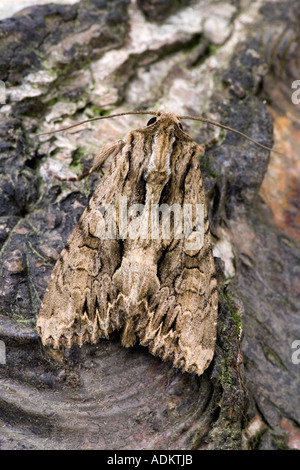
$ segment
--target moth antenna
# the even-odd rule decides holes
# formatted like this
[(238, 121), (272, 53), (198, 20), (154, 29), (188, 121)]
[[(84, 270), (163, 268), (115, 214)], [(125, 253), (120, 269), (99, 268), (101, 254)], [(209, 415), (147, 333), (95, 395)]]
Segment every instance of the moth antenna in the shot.
[[(242, 132), (220, 123), (206, 118), (198, 117), (187, 115), (177, 115), (176, 117), (182, 120), (187, 119), (194, 120), (207, 123), (234, 133), (244, 138), (258, 146), (266, 150), (273, 152), (282, 156), (286, 155), (260, 143)], [(73, 125), (62, 128), (52, 131), (37, 134), (37, 136), (49, 135), (71, 129), (86, 123), (99, 120), (112, 118), (124, 116), (129, 115), (153, 115), (157, 116), (158, 112), (156, 111), (129, 111), (131, 112), (118, 113), (110, 115), (104, 116), (100, 116), (84, 120), (80, 122)]]
[(179, 119), (188, 119), (195, 120), (207, 123), (232, 132), (246, 139), (260, 147), (264, 149), (278, 154), (282, 156), (285, 156), (285, 154), (271, 148), (260, 143), (254, 139), (243, 133), (242, 132), (212, 120), (206, 118), (190, 116), (188, 115), (183, 116), (177, 115), (176, 117)]
[(48, 135), (63, 131), (68, 130), (83, 124), (94, 121), (99, 120), (106, 119), (123, 116), (130, 115), (135, 115), (139, 114), (143, 115), (147, 115), (151, 114), (156, 116), (158, 112), (154, 111), (131, 111), (133, 112), (128, 112), (113, 114), (105, 116), (101, 116), (88, 119), (82, 121), (73, 125), (58, 129), (53, 131), (45, 132), (37, 134), (37, 136)]

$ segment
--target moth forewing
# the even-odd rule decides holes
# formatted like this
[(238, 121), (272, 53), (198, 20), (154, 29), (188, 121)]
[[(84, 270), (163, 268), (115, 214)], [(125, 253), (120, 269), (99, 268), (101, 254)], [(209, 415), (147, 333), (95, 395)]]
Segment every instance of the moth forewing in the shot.
[[(54, 268), (41, 308), (37, 325), (43, 343), (55, 348), (88, 342), (95, 343), (100, 338), (107, 338), (115, 330), (120, 330), (122, 344), (127, 347), (132, 346), (137, 341), (148, 347), (151, 353), (171, 362), (183, 371), (202, 374), (211, 362), (215, 347), (218, 303), (217, 288), (205, 196), (198, 158), (200, 148), (181, 128), (177, 117), (170, 113), (160, 113), (147, 126), (128, 133), (125, 145), (112, 145), (114, 159), (109, 170), (103, 177)], [(112, 204), (118, 213), (116, 220), (116, 238), (104, 238), (97, 232), (95, 222), (103, 212), (100, 208)], [(182, 221), (182, 235), (174, 225), (168, 232), (150, 225), (155, 220), (167, 222), (177, 220), (173, 212), (181, 208), (181, 215), (184, 220), (187, 206), (195, 211), (201, 206), (202, 223), (194, 216)], [(126, 206), (128, 227), (123, 223)], [(138, 205), (139, 212), (131, 209), (134, 204)], [(135, 224), (135, 230), (130, 230), (130, 224)]]

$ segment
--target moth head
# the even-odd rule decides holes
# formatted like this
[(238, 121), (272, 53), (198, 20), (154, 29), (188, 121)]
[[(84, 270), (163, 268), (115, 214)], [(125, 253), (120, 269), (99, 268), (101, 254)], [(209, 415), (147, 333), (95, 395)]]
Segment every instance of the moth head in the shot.
[(158, 112), (156, 117), (152, 117), (147, 123), (147, 127), (152, 125), (160, 121), (170, 121), (170, 123), (175, 124), (182, 130), (183, 130), (183, 127), (177, 116), (172, 113), (168, 112)]

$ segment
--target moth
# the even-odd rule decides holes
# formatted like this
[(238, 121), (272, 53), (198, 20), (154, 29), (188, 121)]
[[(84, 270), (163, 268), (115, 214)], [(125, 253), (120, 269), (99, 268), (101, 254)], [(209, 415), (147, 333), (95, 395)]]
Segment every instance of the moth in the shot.
[[(95, 158), (91, 169), (72, 180), (79, 180), (91, 173), (100, 171), (105, 160), (110, 157), (112, 161), (109, 169), (102, 178), (54, 267), (40, 310), (37, 322), (37, 329), (43, 344), (56, 349), (70, 347), (74, 344), (95, 343), (101, 338), (107, 338), (118, 329), (123, 347), (131, 347), (137, 342), (147, 347), (152, 354), (164, 360), (169, 360), (182, 371), (201, 375), (211, 362), (214, 354), (217, 330), (218, 299), (217, 284), (205, 196), (198, 157), (205, 150), (182, 129), (181, 119), (198, 119), (232, 130), (213, 121), (189, 116), (177, 116), (169, 112), (151, 112), (138, 112), (154, 115), (146, 126), (129, 132), (124, 141), (120, 140), (104, 147)], [(105, 232), (104, 215), (108, 207), (113, 208), (110, 233)], [(169, 232), (164, 234), (167, 213), (171, 222)], [(124, 225), (124, 216), (131, 227), (131, 237)], [(195, 215), (195, 208), (202, 208), (201, 217)], [(174, 208), (181, 209), (180, 217), (175, 217)], [(262, 147), (266, 147), (245, 136)]]

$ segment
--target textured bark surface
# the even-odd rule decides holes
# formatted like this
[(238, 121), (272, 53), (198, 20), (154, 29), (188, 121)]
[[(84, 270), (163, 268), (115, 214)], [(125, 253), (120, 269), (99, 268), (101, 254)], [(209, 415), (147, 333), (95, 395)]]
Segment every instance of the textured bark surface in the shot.
[[(298, 78), (300, 9), (297, 0), (267, 2), (259, 1), (169, 1), (90, 0), (71, 5), (32, 6), (0, 22), (0, 78), (6, 84), (6, 103), (0, 107), (0, 244), (0, 338), (6, 345), (6, 364), (0, 364), (0, 444), (3, 449), (60, 449), (83, 448), (106, 449), (300, 448), (299, 365), (292, 363), (292, 342), (300, 339), (299, 319), (299, 253), (300, 229), (297, 214), (299, 207), (299, 107), (291, 102), (291, 83)], [(266, 145), (274, 145), (287, 156), (271, 155), (236, 136), (185, 121), (186, 130), (199, 145), (217, 134), (218, 140), (200, 161), (212, 230), (219, 284), (219, 314), (217, 346), (213, 363), (200, 378), (177, 370), (149, 354), (144, 347), (123, 348), (117, 335), (112, 341), (102, 340), (94, 346), (75, 349), (62, 361), (43, 348), (35, 328), (37, 315), (54, 263), (83, 211), (101, 176), (95, 175), (79, 183), (62, 183), (52, 178), (53, 173), (70, 176), (90, 168), (94, 154), (105, 144), (123, 138), (129, 130), (146, 124), (141, 116), (105, 121), (53, 136), (37, 137), (38, 133), (111, 112), (152, 108), (163, 109), (182, 114), (205, 115), (244, 132)]]

